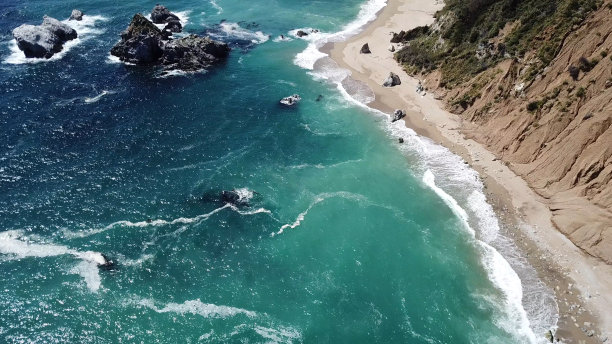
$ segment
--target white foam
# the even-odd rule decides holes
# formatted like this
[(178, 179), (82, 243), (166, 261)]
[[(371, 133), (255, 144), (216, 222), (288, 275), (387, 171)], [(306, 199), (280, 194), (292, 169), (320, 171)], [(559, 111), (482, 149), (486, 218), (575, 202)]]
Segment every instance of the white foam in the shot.
[(105, 95), (117, 93), (115, 91), (111, 91), (103, 90), (100, 94), (94, 97), (88, 97), (84, 98), (84, 102), (89, 104), (90, 103), (94, 103), (98, 101), (103, 97), (105, 96)]
[(15, 40), (10, 40), (9, 47), (11, 54), (2, 62), (8, 64), (31, 64), (61, 60), (70, 50), (81, 43), (94, 37), (106, 31), (95, 27), (96, 23), (100, 21), (107, 21), (109, 18), (97, 15), (84, 15), (82, 21), (66, 20), (61, 21), (70, 26), (76, 30), (78, 37), (65, 43), (62, 50), (48, 59), (42, 58), (26, 58), (23, 52), (19, 49)]
[(217, 10), (217, 14), (219, 14), (223, 13), (223, 8), (217, 4), (216, 0), (210, 0), (210, 4)]
[(82, 276), (90, 290), (94, 292), (98, 291), (101, 285), (98, 266), (107, 263), (101, 253), (90, 251), (80, 251), (68, 248), (68, 246), (45, 243), (35, 242), (32, 238), (24, 236), (22, 231), (13, 230), (0, 233), (0, 253), (10, 256), (13, 259), (22, 259), (30, 257), (38, 257), (40, 258), (67, 255), (71, 255), (81, 260), (79, 264), (69, 271), (72, 273), (76, 273)]
[(254, 192), (253, 191), (248, 189), (249, 188), (239, 188), (234, 190), (234, 192), (238, 195), (240, 203), (241, 202), (248, 202), (253, 198), (254, 194)]
[[(505, 294), (504, 306), (504, 310), (509, 319), (497, 319), (495, 324), (510, 333), (515, 334), (522, 340), (531, 343), (537, 343), (535, 335), (530, 327), (530, 323), (525, 310), (522, 304), (522, 287), (521, 282), (518, 276), (507, 261), (501, 255), (498, 251), (483, 241), (478, 240), (476, 241), (484, 251), (482, 256), (484, 265), (490, 280)], [(475, 239), (476, 233), (469, 223), (469, 217), (467, 213), (458, 203), (455, 199), (435, 184), (435, 175), (428, 169), (423, 176), (423, 182), (435, 192), (447, 205), (451, 210), (460, 220), (465, 230)]]
[(239, 315), (244, 315), (250, 318), (254, 318), (258, 315), (256, 312), (239, 308), (227, 306), (221, 306), (213, 304), (202, 303), (199, 299), (186, 301), (182, 304), (174, 303), (169, 303), (159, 309), (153, 300), (149, 299), (143, 299), (137, 303), (151, 309), (159, 313), (174, 313), (183, 315), (186, 314), (190, 314), (199, 315), (205, 318), (227, 318)]
[(271, 232), (271, 236), (274, 236), (283, 234), (285, 229), (294, 229), (301, 225), (309, 211), (318, 204), (328, 199), (338, 197), (354, 200), (354, 201), (365, 202), (369, 205), (376, 205), (371, 203), (362, 195), (343, 191), (338, 192), (324, 193), (316, 195), (313, 200), (309, 205), (307, 209), (299, 214), (294, 222), (289, 224), (285, 224), (280, 228), (278, 232), (272, 233)]
[[(179, 21), (184, 29), (189, 22), (189, 16), (191, 12), (192, 11), (188, 10), (186, 11), (170, 12), (174, 14), (179, 18)], [(145, 17), (161, 30), (163, 30), (167, 24), (163, 23), (161, 24), (157, 24), (152, 22), (151, 13), (149, 13), (145, 15)], [(174, 36), (177, 33), (173, 33)]]
[(318, 50), (329, 42), (337, 42), (345, 40), (349, 37), (356, 34), (362, 30), (365, 25), (376, 18), (376, 14), (386, 6), (387, 0), (369, 0), (362, 5), (359, 12), (355, 20), (344, 26), (341, 31), (333, 33), (313, 32), (311, 28), (298, 29), (290, 31), (290, 34), (297, 37), (297, 31), (301, 30), (309, 34), (300, 38), (310, 42), (306, 49), (297, 55), (294, 60), (295, 64), (303, 68), (312, 70), (316, 61), (321, 58), (328, 55)]
[(234, 37), (238, 39), (243, 40), (249, 41), (255, 44), (260, 44), (265, 42), (269, 40), (269, 36), (260, 31), (251, 31), (247, 29), (241, 27), (238, 23), (230, 22), (224, 22), (219, 25), (221, 30), (226, 36), (230, 37)]
[(288, 327), (270, 328), (257, 325), (253, 327), (253, 328), (256, 333), (266, 340), (266, 343), (292, 343), (297, 340), (301, 339), (301, 334), (298, 330)]
[(284, 36), (278, 36), (272, 40), (274, 41), (272, 42), (285, 42), (292, 41), (294, 40), (290, 37), (286, 36), (282, 35)]
[(91, 229), (84, 231), (72, 231), (65, 229), (62, 232), (63, 236), (69, 239), (78, 238), (82, 238), (102, 233), (117, 227), (124, 227), (139, 228), (163, 226), (182, 224), (184, 225), (189, 224), (198, 223), (206, 220), (215, 214), (225, 209), (230, 209), (242, 215), (253, 215), (263, 213), (271, 214), (270, 210), (264, 208), (260, 208), (246, 211), (242, 210), (231, 204), (227, 203), (221, 207), (215, 209), (208, 213), (189, 218), (181, 217), (175, 219), (169, 220), (158, 219), (154, 220), (148, 220), (135, 222), (123, 220), (112, 223), (104, 227)]

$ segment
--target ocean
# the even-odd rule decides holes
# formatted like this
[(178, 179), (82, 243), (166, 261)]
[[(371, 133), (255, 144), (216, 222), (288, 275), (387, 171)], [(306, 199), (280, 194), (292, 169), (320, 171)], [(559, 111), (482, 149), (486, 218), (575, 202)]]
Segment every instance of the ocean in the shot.
[[(232, 45), (231, 58), (203, 73), (163, 73), (157, 68), (125, 65), (110, 56), (110, 50), (135, 13), (149, 14), (156, 2), (18, 0), (0, 5), (0, 277), (0, 343), (221, 343), (540, 343), (559, 317), (553, 296), (509, 239), (486, 197), (479, 175), (453, 153), (363, 104), (372, 99), (367, 89), (346, 90), (346, 72), (339, 69), (319, 50), (324, 43), (344, 40), (359, 31), (385, 4), (385, 0), (256, 0), (192, 0), (163, 4), (181, 17), (186, 33), (207, 34)], [(73, 24), (80, 36), (50, 60), (25, 60), (12, 40), (11, 30), (23, 23), (39, 24), (45, 14), (65, 21), (74, 7), (86, 13), (83, 21)], [(235, 206), (218, 201), (222, 190), (236, 190), (249, 205)], [(280, 98), (296, 93), (303, 99), (296, 107), (279, 106)], [(102, 255), (117, 263), (113, 269), (97, 268)], [(320, 30), (302, 38), (295, 37), (296, 29)]]

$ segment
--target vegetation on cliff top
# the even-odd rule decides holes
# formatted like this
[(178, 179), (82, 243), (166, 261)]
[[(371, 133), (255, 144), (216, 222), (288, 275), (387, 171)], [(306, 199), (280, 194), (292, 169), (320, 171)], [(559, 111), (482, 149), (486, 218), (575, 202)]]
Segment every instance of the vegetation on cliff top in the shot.
[(549, 64), (558, 53), (563, 42), (573, 29), (583, 22), (589, 13), (603, 5), (603, 0), (447, 0), (444, 8), (436, 14), (436, 22), (429, 29), (419, 28), (394, 36), (394, 40), (405, 42), (405, 46), (395, 54), (396, 60), (404, 65), (407, 72), (414, 74), (421, 72), (429, 72), (438, 67), (442, 73), (441, 86), (452, 87), (493, 66), (501, 60), (507, 58), (528, 58), (532, 60), (531, 66), (525, 75), (527, 79), (533, 78), (545, 67)]

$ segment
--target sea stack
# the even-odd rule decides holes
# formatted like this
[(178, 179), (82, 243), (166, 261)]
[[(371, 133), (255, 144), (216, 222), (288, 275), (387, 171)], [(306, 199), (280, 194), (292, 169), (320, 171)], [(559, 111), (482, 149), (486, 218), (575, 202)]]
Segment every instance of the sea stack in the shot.
[(163, 65), (167, 70), (176, 69), (186, 71), (196, 71), (204, 69), (228, 56), (230, 49), (227, 44), (213, 40), (208, 37), (193, 35), (174, 40), (169, 39), (169, 33), (161, 30), (141, 14), (136, 14), (126, 31), (121, 34), (121, 41), (111, 49), (111, 54), (120, 58), (120, 60), (138, 65)]
[(37, 26), (24, 24), (14, 29), (12, 33), (20, 50), (22, 50), (27, 58), (49, 58), (63, 49), (63, 43), (77, 38), (77, 32), (71, 27), (63, 23), (52, 17), (44, 16), (42, 24)]

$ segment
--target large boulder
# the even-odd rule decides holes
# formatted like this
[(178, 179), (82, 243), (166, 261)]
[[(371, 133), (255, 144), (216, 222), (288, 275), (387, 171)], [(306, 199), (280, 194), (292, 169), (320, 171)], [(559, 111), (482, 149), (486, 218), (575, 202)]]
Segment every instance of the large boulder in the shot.
[(81, 21), (83, 17), (83, 15), (82, 11), (75, 9), (73, 9), (70, 17), (69, 20), (72, 20)]
[(178, 69), (186, 71), (195, 71), (207, 68), (212, 64), (228, 56), (230, 49), (227, 44), (213, 40), (208, 37), (200, 37), (196, 35), (190, 35), (190, 36), (175, 40), (172, 40), (165, 44), (163, 51), (163, 55), (161, 59), (161, 64), (165, 65), (168, 69)]
[(44, 16), (41, 26), (46, 29), (57, 35), (59, 39), (65, 42), (69, 40), (76, 39), (78, 35), (75, 29), (66, 24), (65, 24), (54, 18), (46, 16)]
[(398, 109), (396, 109), (393, 114), (392, 118), (391, 119), (392, 122), (395, 122), (405, 117), (406, 115), (405, 111)]
[(162, 41), (164, 37), (161, 30), (140, 14), (135, 14), (127, 30), (121, 33), (121, 41), (116, 44), (111, 50), (111, 54), (120, 58), (121, 61), (142, 65), (155, 63), (160, 59), (163, 54), (162, 45)]
[(385, 87), (391, 87), (402, 84), (401, 83), (401, 81), (398, 75), (392, 72), (390, 72), (389, 76), (384, 80), (383, 85)]
[(363, 54), (370, 54), (371, 52), (369, 46), (369, 44), (367, 43), (365, 43), (360, 50), (360, 53)]
[(157, 4), (153, 9), (151, 13), (151, 19), (154, 23), (159, 24), (163, 24), (167, 23), (171, 21), (180, 21), (178, 16), (169, 11), (167, 8), (162, 5)]
[(20, 50), (22, 50), (27, 58), (50, 58), (56, 53), (61, 51), (65, 42), (77, 38), (77, 32), (69, 26), (51, 17), (44, 16), (42, 25), (37, 26), (24, 24), (14, 29), (12, 33)]

